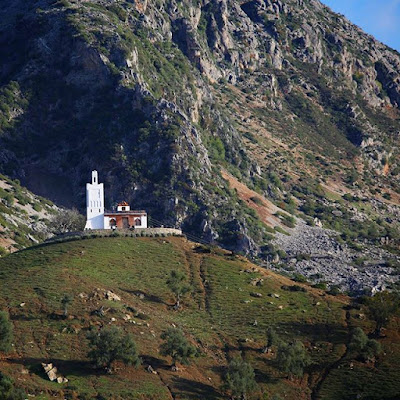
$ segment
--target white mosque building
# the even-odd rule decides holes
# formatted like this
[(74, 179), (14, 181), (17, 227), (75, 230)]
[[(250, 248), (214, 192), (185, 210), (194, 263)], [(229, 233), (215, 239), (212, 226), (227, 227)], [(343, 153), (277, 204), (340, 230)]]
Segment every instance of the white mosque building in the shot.
[(116, 211), (109, 212), (105, 211), (104, 204), (104, 184), (99, 182), (98, 173), (95, 169), (92, 173), (92, 182), (86, 184), (87, 221), (86, 220), (85, 230), (119, 229), (146, 228), (148, 227), (147, 215), (146, 211), (140, 210), (131, 210), (129, 204), (125, 202), (118, 203)]

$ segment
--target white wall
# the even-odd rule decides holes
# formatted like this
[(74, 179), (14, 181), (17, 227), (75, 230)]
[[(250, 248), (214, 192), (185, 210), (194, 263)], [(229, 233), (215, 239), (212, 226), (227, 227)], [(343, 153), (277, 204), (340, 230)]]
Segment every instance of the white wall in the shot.
[(147, 216), (141, 216), (141, 226), (136, 226), (136, 228), (147, 228), (148, 226), (147, 220)]
[(85, 229), (104, 229), (104, 185), (98, 182), (98, 175), (97, 171), (92, 171), (92, 183), (87, 183), (86, 188), (87, 217)]

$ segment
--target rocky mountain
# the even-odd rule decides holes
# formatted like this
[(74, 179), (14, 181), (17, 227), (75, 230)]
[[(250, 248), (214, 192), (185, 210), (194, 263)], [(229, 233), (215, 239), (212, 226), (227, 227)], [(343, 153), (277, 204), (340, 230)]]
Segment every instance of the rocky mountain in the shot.
[[(291, 269), (290, 259), (302, 256), (300, 248), (284, 246), (277, 236), (293, 233), (298, 218), (305, 220), (313, 238), (313, 225), (328, 229), (337, 246), (347, 246), (359, 253), (346, 258), (344, 276), (348, 276), (355, 262), (396, 267), (399, 244), (400, 55), (364, 32), (316, 0), (202, 0), (113, 1), (41, 0), (28, 2), (17, 0), (0, 5), (0, 111), (0, 171), (19, 180), (34, 192), (49, 198), (62, 205), (84, 207), (84, 185), (91, 169), (98, 169), (105, 182), (108, 205), (123, 199), (146, 209), (157, 219), (231, 248), (260, 258), (262, 262)], [(371, 278), (365, 286), (372, 287), (382, 283)], [(310, 265), (300, 269), (305, 275)]]
[(13, 181), (0, 174), (0, 257), (10, 252), (37, 244), (52, 236), (50, 225), (50, 221), (57, 212), (58, 208), (48, 200), (35, 195), (20, 185), (19, 181)]

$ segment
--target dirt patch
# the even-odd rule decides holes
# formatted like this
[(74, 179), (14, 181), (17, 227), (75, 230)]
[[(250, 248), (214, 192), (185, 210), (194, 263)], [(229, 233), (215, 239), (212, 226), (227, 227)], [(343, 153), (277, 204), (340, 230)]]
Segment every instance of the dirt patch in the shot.
[(279, 218), (275, 217), (274, 214), (279, 211), (285, 212), (263, 196), (256, 192), (250, 189), (245, 185), (239, 181), (225, 170), (221, 170), (222, 177), (229, 183), (230, 187), (236, 189), (239, 197), (251, 208), (255, 210), (257, 214), (264, 223), (271, 227), (279, 226), (283, 226)]

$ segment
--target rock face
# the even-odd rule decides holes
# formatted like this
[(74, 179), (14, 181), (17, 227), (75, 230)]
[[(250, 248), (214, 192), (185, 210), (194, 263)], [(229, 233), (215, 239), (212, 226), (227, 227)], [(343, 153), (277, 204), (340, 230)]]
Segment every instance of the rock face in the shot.
[[(108, 207), (120, 200), (128, 201), (168, 226), (175, 226), (244, 253), (257, 254), (268, 234), (254, 214), (221, 177), (220, 166), (228, 169), (248, 185), (277, 201), (285, 197), (291, 187), (275, 189), (276, 180), (267, 181), (273, 166), (292, 166), (283, 172), (289, 187), (289, 174), (309, 174), (307, 162), (317, 156), (343, 177), (355, 160), (370, 178), (389, 182), (394, 187), (399, 184), (399, 172), (395, 167), (399, 149), (400, 56), (317, 1), (287, 0), (212, 0), (199, 2), (166, 0), (156, 2), (95, 0), (90, 2), (40, 0), (34, 4), (21, 0), (0, 4), (0, 83), (2, 87), (0, 95), (0, 171), (20, 180), (35, 192), (64, 205), (84, 207), (84, 185), (91, 169), (97, 169), (105, 181)], [(267, 141), (270, 153), (262, 154), (255, 144)], [(305, 157), (295, 166), (297, 154)]]

